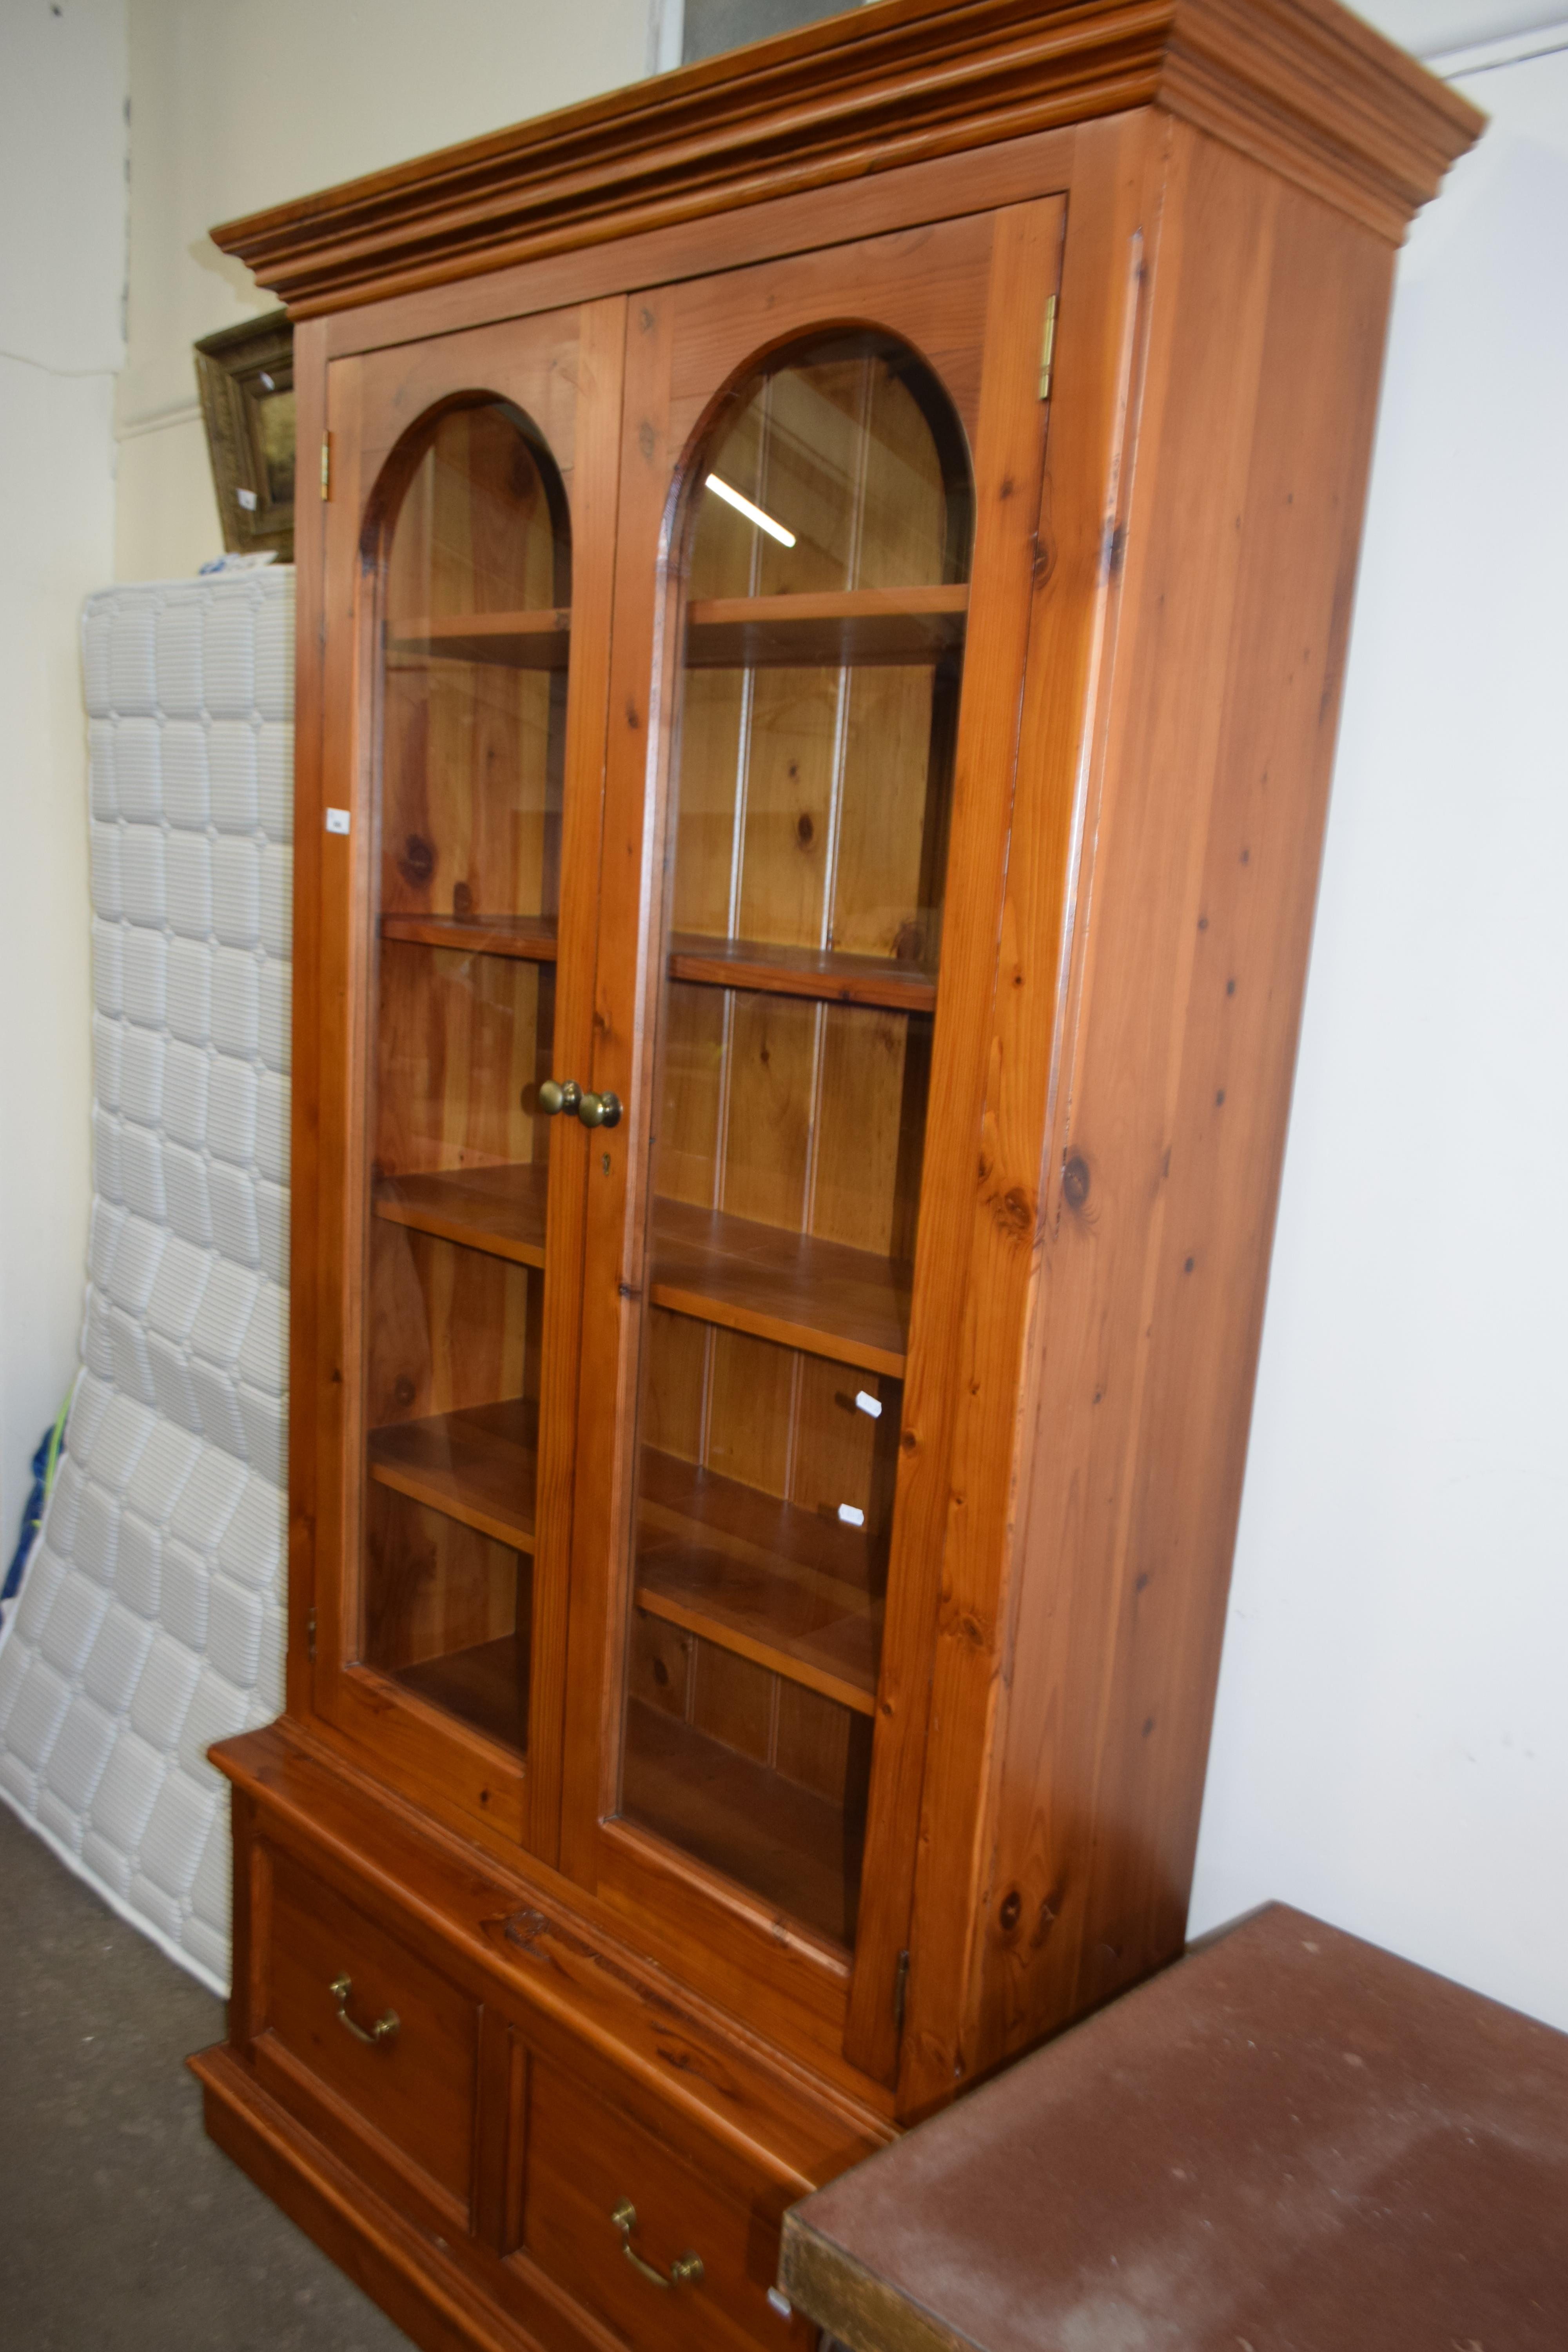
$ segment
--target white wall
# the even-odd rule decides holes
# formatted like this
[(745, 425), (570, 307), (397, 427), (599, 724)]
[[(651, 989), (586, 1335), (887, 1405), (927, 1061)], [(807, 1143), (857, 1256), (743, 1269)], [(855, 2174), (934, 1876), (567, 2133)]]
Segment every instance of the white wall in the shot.
[(77, 627), (81, 597), (110, 576), (113, 551), (112, 408), (114, 372), (120, 363), (125, 244), (125, 0), (7, 0), (0, 18), (0, 1551), (9, 1558), (26, 1490), (28, 1459), (73, 1375), (81, 1305), (89, 1191), (89, 1047), (88, 834)]
[(1493, 125), (1415, 231), (1401, 261), (1194, 1902), (1194, 1933), (1275, 1895), (1568, 2028), (1568, 26), (1511, 48), (1556, 51), (1459, 80)]
[(136, 580), (188, 573), (222, 547), (190, 352), (195, 339), (275, 307), (241, 266), (221, 256), (206, 234), (213, 225), (558, 107), (640, 77), (649, 65), (650, 0), (577, 0), (568, 8), (531, 0), (130, 0), (132, 192), (129, 349), (118, 402), (120, 446), (117, 577)]

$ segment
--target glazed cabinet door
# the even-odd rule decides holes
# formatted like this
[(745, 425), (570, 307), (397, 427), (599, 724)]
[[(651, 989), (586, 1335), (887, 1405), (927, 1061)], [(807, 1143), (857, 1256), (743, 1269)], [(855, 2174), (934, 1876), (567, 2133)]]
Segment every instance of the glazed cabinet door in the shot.
[(627, 1106), (591, 1165), (564, 1864), (655, 1932), (720, 1995), (887, 2080), (894, 2065), (944, 1508), (944, 1431), (963, 1307), (952, 1223), (974, 1160), (1045, 433), (1041, 350), (1059, 261), (1063, 207), (1050, 200), (657, 290), (630, 304), (593, 1087)]
[(416, 1801), (552, 1859), (556, 1849), (586, 1132), (571, 1075), (587, 1065), (624, 310), (618, 300), (334, 362), (329, 372), (330, 482), (323, 824), (318, 937), (301, 944), (316, 983), (317, 1218), (300, 1233), (318, 1296), (315, 1706)]

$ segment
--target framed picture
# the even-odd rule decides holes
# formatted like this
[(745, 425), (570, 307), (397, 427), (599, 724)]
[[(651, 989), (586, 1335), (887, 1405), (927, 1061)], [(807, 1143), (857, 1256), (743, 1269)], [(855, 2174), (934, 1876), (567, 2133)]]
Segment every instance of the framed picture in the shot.
[(274, 550), (279, 561), (292, 561), (296, 464), (291, 327), (285, 310), (280, 310), (197, 341), (195, 360), (226, 551), (242, 552)]

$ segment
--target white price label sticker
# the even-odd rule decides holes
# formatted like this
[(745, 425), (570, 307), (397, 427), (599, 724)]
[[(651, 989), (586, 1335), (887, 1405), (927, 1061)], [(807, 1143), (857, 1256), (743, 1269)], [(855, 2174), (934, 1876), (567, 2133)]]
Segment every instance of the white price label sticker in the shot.
[(325, 829), (330, 834), (347, 835), (351, 828), (351, 814), (347, 809), (328, 807), (325, 813)]

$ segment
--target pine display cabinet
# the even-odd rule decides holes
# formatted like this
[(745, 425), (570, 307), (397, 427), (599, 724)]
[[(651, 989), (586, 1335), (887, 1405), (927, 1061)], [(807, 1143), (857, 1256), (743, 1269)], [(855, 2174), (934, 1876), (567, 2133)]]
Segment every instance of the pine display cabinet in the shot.
[(815, 2334), (773, 2288), (785, 2206), (1182, 1950), (1395, 247), (1480, 122), (1471, 108), (1328, 0), (877, 0), (876, 5), (220, 230), (293, 316), (300, 456), (289, 1656), (285, 1718), (216, 1751), (234, 1790), (235, 1985), (227, 2042), (196, 2060), (214, 2136), (431, 2352), (808, 2351)]

